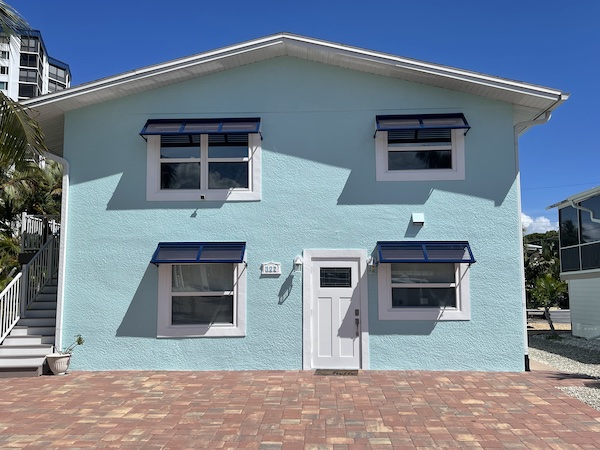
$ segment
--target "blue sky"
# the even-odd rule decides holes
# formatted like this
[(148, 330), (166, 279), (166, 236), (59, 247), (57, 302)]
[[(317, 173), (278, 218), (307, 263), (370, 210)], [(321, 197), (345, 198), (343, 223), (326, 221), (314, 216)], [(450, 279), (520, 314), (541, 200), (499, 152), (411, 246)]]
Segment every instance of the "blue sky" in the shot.
[(281, 1), (263, 0), (245, 1), (225, 0), (208, 2), (196, 0), (147, 1), (107, 0), (100, 2), (73, 0), (54, 2), (46, 0), (15, 0), (8, 2), (27, 19), (33, 28), (40, 30), (50, 55), (70, 65), (75, 85), (134, 69), (284, 31), (550, 87), (571, 93), (571, 98), (556, 111), (548, 124), (532, 128), (520, 140), (523, 211), (531, 220), (529, 231), (542, 231), (557, 224), (557, 210), (544, 210), (547, 206), (578, 192), (600, 185), (599, 144), (590, 131), (600, 125), (600, 78), (597, 73), (600, 65), (600, 1), (596, 0), (507, 0), (492, 2), (477, 0), (379, 1), (327, 0)]

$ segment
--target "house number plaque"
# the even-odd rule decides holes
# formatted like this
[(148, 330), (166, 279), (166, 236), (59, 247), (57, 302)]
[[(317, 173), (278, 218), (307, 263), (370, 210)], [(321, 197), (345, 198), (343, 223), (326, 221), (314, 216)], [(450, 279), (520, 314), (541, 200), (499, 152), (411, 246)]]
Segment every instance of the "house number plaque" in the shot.
[(281, 275), (281, 263), (277, 262), (270, 262), (266, 263), (263, 263), (261, 267), (261, 274), (264, 275)]

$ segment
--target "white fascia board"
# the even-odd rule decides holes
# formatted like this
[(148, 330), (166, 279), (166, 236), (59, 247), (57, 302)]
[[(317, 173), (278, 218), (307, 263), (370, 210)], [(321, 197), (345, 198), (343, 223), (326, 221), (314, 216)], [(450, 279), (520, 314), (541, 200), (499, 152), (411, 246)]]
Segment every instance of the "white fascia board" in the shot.
[(282, 34), (282, 39), (308, 43), (320, 47), (325, 47), (358, 55), (368, 62), (365, 57), (375, 58), (372, 62), (392, 64), (400, 68), (415, 70), (430, 74), (438, 75), (454, 79), (462, 80), (523, 94), (540, 96), (551, 100), (564, 99), (569, 95), (558, 90), (541, 86), (484, 74), (426, 62), (363, 49), (294, 35)]
[(247, 52), (282, 44), (282, 41), (276, 41), (260, 46), (254, 45), (256, 41), (250, 43), (237, 45), (223, 49), (208, 52), (140, 69), (123, 73), (116, 76), (106, 78), (54, 93), (34, 98), (21, 102), (29, 108), (42, 106), (75, 97), (109, 88), (113, 88), (130, 82), (191, 67), (198, 65), (217, 61), (221, 59), (242, 54)]
[(600, 194), (600, 187), (596, 187), (591, 189), (574, 195), (566, 199), (556, 203), (547, 207), (546, 206), (546, 210), (554, 208), (560, 208), (564, 206), (568, 206), (572, 203), (579, 203)]
[[(565, 99), (569, 96), (558, 90), (449, 67), (391, 55), (286, 33), (281, 33), (219, 49), (128, 72), (115, 76), (88, 83), (77, 87), (72, 87), (66, 90), (24, 101), (23, 104), (30, 107), (41, 106), (104, 89), (108, 89), (145, 78), (215, 61), (237, 55), (279, 45), (294, 47), (298, 46), (315, 47), (322, 51), (332, 52), (337, 59), (344, 56), (364, 60), (378, 65), (385, 64), (400, 68), (480, 85), (524, 95), (556, 101)], [(289, 51), (285, 47), (284, 54)]]

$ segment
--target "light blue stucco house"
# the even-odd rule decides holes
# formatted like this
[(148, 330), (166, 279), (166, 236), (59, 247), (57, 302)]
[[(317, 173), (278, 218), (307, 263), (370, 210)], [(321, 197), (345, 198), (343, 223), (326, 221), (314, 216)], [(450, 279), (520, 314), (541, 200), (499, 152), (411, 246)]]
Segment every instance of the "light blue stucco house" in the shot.
[(66, 167), (57, 314), (57, 346), (81, 332), (86, 340), (71, 364), (78, 370), (156, 369), (161, 370), (328, 369), (523, 370), (526, 348), (517, 137), (534, 125), (543, 123), (568, 96), (557, 90), (290, 34), (279, 34), (111, 77), (27, 101), (45, 132), (49, 148)]

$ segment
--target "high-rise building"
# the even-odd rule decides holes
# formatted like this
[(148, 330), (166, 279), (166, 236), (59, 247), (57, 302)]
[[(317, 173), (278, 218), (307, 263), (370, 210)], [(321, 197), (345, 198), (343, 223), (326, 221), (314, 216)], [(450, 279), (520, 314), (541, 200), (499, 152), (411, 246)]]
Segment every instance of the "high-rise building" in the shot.
[(0, 90), (14, 100), (22, 100), (65, 89), (70, 86), (71, 76), (70, 70), (68, 65), (49, 56), (40, 32), (36, 30), (24, 30), (12, 35), (0, 33)]

